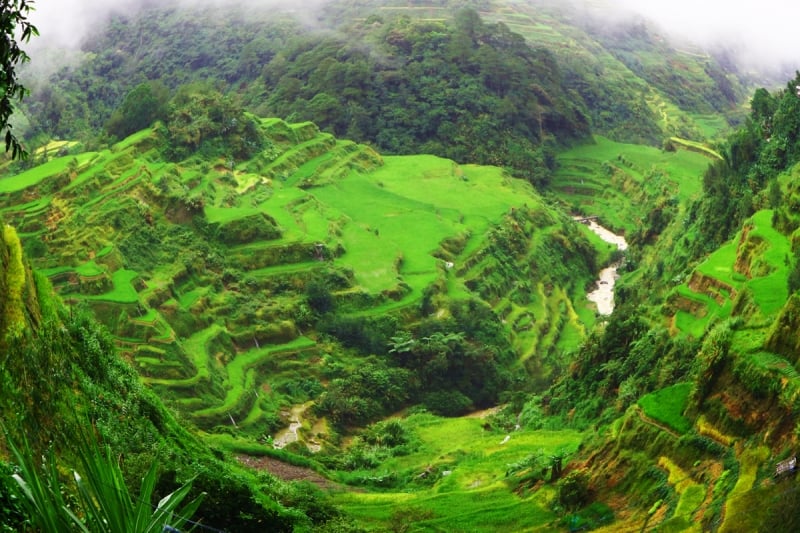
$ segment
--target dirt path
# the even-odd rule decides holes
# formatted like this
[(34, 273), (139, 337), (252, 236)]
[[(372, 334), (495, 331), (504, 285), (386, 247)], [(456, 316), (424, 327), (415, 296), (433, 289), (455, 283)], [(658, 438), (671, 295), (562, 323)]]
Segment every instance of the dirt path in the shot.
[(243, 464), (251, 468), (262, 471), (266, 471), (281, 479), (288, 481), (307, 481), (313, 483), (323, 489), (333, 489), (338, 485), (311, 469), (292, 465), (270, 457), (256, 457), (245, 455), (240, 455), (235, 458)]
[(636, 405), (636, 411), (641, 421), (656, 428), (666, 432), (677, 439), (682, 436), (670, 428), (646, 416), (640, 407)]

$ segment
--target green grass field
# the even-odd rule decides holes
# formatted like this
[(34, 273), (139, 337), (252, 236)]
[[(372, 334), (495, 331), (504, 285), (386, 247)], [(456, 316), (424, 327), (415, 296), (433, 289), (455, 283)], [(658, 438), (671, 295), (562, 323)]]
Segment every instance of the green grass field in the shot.
[[(325, 205), (337, 209), (347, 220), (358, 221), (346, 225), (343, 232), (343, 242), (348, 252), (340, 261), (355, 271), (359, 284), (371, 292), (394, 288), (399, 274), (416, 291), (421, 291), (437, 277), (437, 259), (430, 255), (446, 237), (465, 232), (476, 235), (477, 239), (511, 207), (533, 200), (524, 183), (506, 178), (499, 169), (473, 166), (460, 169), (453, 162), (431, 156), (384, 157), (384, 166), (366, 176), (351, 175), (348, 179), (314, 191), (314, 197)], [(396, 265), (400, 258), (403, 264), (398, 272)]]
[(400, 513), (407, 513), (415, 531), (521, 531), (547, 528), (559, 518), (550, 508), (550, 502), (554, 496), (554, 487), (546, 486), (534, 493), (517, 494), (512, 491), (505, 474), (510, 464), (521, 461), (535, 451), (547, 454), (575, 452), (582, 434), (572, 431), (521, 431), (511, 433), (507, 443), (503, 434), (485, 431), (479, 418), (444, 419), (425, 414), (410, 416), (404, 423), (420, 442), (418, 449), (407, 455), (388, 459), (374, 471), (358, 472), (363, 476), (384, 476), (394, 472), (406, 479), (413, 479), (428, 467), (435, 467), (438, 477), (431, 486), (414, 488), (413, 484), (402, 491), (356, 492), (333, 493), (334, 500), (363, 525), (369, 528), (390, 526)]

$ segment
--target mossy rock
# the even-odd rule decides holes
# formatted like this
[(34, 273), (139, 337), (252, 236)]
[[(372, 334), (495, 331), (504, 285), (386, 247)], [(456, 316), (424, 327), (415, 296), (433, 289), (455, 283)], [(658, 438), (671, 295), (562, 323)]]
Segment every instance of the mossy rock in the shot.
[(242, 244), (262, 240), (273, 240), (281, 237), (281, 232), (273, 218), (263, 212), (221, 224), (217, 230), (217, 235), (220, 240), (229, 244)]

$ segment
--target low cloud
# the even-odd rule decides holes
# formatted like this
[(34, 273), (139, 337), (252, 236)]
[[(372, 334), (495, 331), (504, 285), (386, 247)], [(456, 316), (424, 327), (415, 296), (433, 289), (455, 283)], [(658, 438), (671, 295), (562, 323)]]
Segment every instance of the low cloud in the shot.
[(311, 14), (322, 6), (328, 0), (140, 0), (136, 1), (126, 0), (36, 0), (34, 4), (35, 11), (31, 15), (31, 20), (40, 31), (40, 36), (31, 41), (30, 48), (34, 50), (39, 47), (52, 48), (79, 48), (85, 39), (108, 21), (113, 14), (132, 14), (145, 7), (169, 7), (173, 5), (190, 6), (201, 9), (205, 7), (224, 7), (231, 10), (236, 9), (282, 10), (295, 12), (300, 16)]
[(619, 10), (635, 13), (659, 26), (666, 34), (679, 39), (686, 39), (710, 49), (723, 48), (734, 53), (740, 67), (750, 70), (762, 71), (793, 70), (800, 68), (800, 32), (797, 27), (796, 9), (784, 0), (764, 0), (745, 2), (735, 2), (728, 0), (607, 0), (608, 4)]
[[(793, 71), (800, 68), (800, 36), (792, 7), (783, 0), (763, 0), (748, 2), (735, 2), (724, 0), (529, 0), (534, 3), (547, 3), (551, 5), (570, 5), (593, 15), (605, 18), (610, 22), (630, 19), (637, 16), (651, 21), (667, 35), (677, 39), (686, 39), (710, 49), (724, 49), (734, 55), (740, 67), (760, 72)], [(36, 0), (32, 20), (40, 29), (41, 37), (34, 39), (27, 48), (33, 51), (42, 48), (78, 48), (86, 37), (103, 25), (113, 13), (132, 13), (144, 6), (163, 6), (173, 4), (198, 7), (221, 6), (231, 9), (280, 9), (293, 11), (308, 21), (328, 0)]]

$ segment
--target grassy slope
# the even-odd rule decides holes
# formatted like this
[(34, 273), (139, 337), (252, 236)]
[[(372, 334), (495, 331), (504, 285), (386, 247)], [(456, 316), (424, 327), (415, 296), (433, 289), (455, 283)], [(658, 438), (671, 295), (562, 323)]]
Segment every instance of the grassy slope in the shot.
[[(771, 335), (790, 339), (796, 308), (788, 299), (787, 278), (793, 264), (792, 244), (798, 233), (780, 233), (774, 226), (774, 211), (765, 209), (756, 212), (734, 239), (700, 262), (666, 294), (665, 314), (674, 334), (704, 339), (713, 327), (731, 327), (731, 345), (714, 371), (712, 383), (704, 383), (710, 376), (704, 375), (698, 384), (683, 383), (642, 397), (638, 402), (649, 421), (630, 413), (614, 428), (609, 428), (608, 440), (615, 443), (613, 453), (604, 452), (601, 460), (617, 466), (599, 466), (598, 471), (630, 468), (626, 476), (643, 476), (626, 497), (636, 500), (655, 464), (666, 474), (674, 494), (662, 500), (651, 497), (644, 509), (653, 504), (650, 514), (640, 513), (622, 519), (608, 530), (642, 527), (642, 523), (668, 531), (689, 531), (712, 527), (736, 531), (746, 515), (746, 528), (755, 528), (764, 521), (777, 500), (759, 501), (766, 494), (775, 494), (780, 488), (769, 479), (776, 462), (794, 453), (793, 412), (799, 385), (794, 353), (786, 349), (781, 355), (770, 350), (769, 343), (780, 346)], [(573, 202), (602, 215), (628, 220), (631, 213), (618, 212), (625, 204), (619, 190), (613, 191), (614, 180), (602, 176), (598, 163), (606, 157), (622, 172), (634, 176), (648, 159), (646, 147), (624, 147), (602, 140), (595, 147), (581, 147), (561, 156), (565, 166), (563, 172), (580, 174), (593, 194), (581, 194), (557, 179), (558, 194), (566, 203)], [(700, 173), (691, 181), (694, 165), (690, 162), (705, 151), (691, 147), (695, 153), (651, 153), (649, 160), (671, 165), (669, 175), (680, 183), (680, 176), (691, 178), (672, 190), (683, 201), (699, 194)], [(753, 448), (747, 439), (752, 435), (769, 446)], [(715, 347), (710, 344), (698, 357), (711, 358)], [(788, 174), (778, 180), (785, 188), (791, 183)], [(636, 437), (644, 428), (653, 433), (647, 437)], [(707, 387), (698, 406), (697, 393)], [(724, 326), (730, 317), (737, 317), (731, 326)], [(616, 474), (606, 471), (598, 479)], [(780, 320), (791, 325), (779, 327)], [(706, 152), (709, 159), (717, 156)]]
[(485, 431), (479, 418), (442, 419), (426, 415), (413, 415), (405, 422), (419, 440), (418, 450), (408, 455), (389, 459), (374, 471), (357, 471), (349, 476), (383, 476), (393, 473), (412, 480), (427, 468), (434, 468), (436, 479), (430, 487), (377, 493), (347, 492), (336, 495), (335, 501), (369, 527), (386, 527), (396, 522), (398, 513), (407, 513), (414, 523), (415, 531), (518, 531), (549, 528), (558, 517), (550, 508), (550, 501), (554, 496), (553, 487), (547, 487), (532, 493), (516, 494), (510, 491), (505, 472), (510, 464), (521, 461), (536, 451), (546, 455), (562, 452), (571, 453), (577, 448), (582, 436), (575, 431), (522, 431), (512, 433), (506, 443), (503, 434)]
[(605, 225), (629, 233), (642, 226), (642, 218), (648, 213), (643, 209), (657, 197), (675, 197), (681, 207), (700, 196), (702, 188), (702, 174), (709, 162), (708, 158), (698, 153), (681, 150), (670, 152), (647, 146), (618, 143), (601, 136), (595, 136), (595, 143), (576, 147), (559, 154), (559, 168), (551, 186), (557, 196), (566, 205), (577, 211), (587, 215), (597, 215)]
[[(69, 165), (71, 158), (0, 181), (10, 193), (0, 208), (27, 231), (28, 245), (46, 237), (45, 252), (35, 260), (69, 299), (88, 301), (116, 333), (119, 346), (135, 363), (149, 385), (202, 428), (229, 427), (232, 416), (240, 436), (262, 437), (266, 420), (277, 415), (294, 400), (280, 390), (304, 379), (320, 380), (316, 370), (321, 350), (313, 333), (303, 337), (293, 321), (303, 301), (302, 285), (322, 269), (353, 273), (351, 287), (338, 297), (354, 315), (379, 316), (399, 310), (416, 310), (426, 288), (441, 281), (448, 297), (461, 298), (472, 295), (465, 282), (495, 268), (494, 259), (479, 259), (490, 232), (509, 221), (509, 213), (524, 207), (537, 212), (546, 226), (526, 228), (533, 236), (528, 254), (533, 256), (568, 224), (551, 211), (526, 182), (509, 178), (501, 169), (466, 165), (430, 156), (380, 158), (365, 147), (334, 140), (306, 124), (293, 127), (275, 120), (263, 122), (266, 131), (299, 131), (310, 140), (278, 142), (283, 155), (268, 162), (257, 157), (229, 171), (206, 162), (163, 163), (156, 149), (152, 131), (144, 130), (105, 151), (78, 156), (78, 162), (92, 160), (92, 165)], [(432, 457), (451, 457), (455, 473), (407, 499), (409, 507), (429, 510), (424, 527), (511, 531), (548, 524), (556, 517), (549, 508), (552, 487), (532, 495), (514, 495), (503, 480), (506, 465), (536, 450), (574, 449), (581, 437), (573, 432), (515, 433), (508, 444), (500, 446), (503, 435), (486, 433), (477, 419), (440, 420), (417, 416), (411, 422), (423, 444), (418, 452), (385, 466), (411, 473), (423, 469)], [(191, 228), (188, 218), (177, 224), (167, 217), (180, 217), (180, 197), (203, 197), (205, 221), (213, 228), (232, 228), (237, 221), (264, 213), (276, 222), (277, 236), (230, 243), (225, 229), (212, 245), (226, 255), (243, 260), (237, 280), (220, 283), (188, 245), (154, 265), (125, 254), (132, 235)], [(574, 279), (572, 287), (537, 287), (529, 301), (498, 300), (492, 304), (519, 326), (535, 316), (538, 329), (523, 328), (512, 334), (523, 361), (554, 348), (574, 349), (595, 319), (583, 302), (583, 279)], [(367, 522), (388, 524), (400, 495), (342, 494), (339, 503)], [(447, 275), (443, 260), (433, 256), (444, 240), (460, 238), (464, 243), (451, 256), (455, 264)], [(316, 260), (313, 250), (317, 242), (339, 253), (323, 262)], [(45, 177), (63, 181), (62, 191), (45, 188)], [(139, 250), (143, 254), (165, 243), (151, 242)], [(352, 292), (368, 295), (367, 300), (347, 300)], [(407, 286), (395, 299), (381, 295)], [(255, 284), (256, 291), (243, 290), (245, 282)], [(27, 201), (34, 194), (42, 195), (39, 202)], [(176, 181), (184, 192), (174, 193)], [(608, 248), (594, 239), (598, 250)]]
[[(692, 283), (689, 279), (674, 289), (673, 301), (678, 308), (673, 316), (673, 326), (680, 331), (700, 339), (708, 325), (714, 321), (731, 316), (734, 301), (737, 294), (746, 292), (752, 295), (755, 306), (752, 312), (759, 315), (758, 321), (772, 321), (788, 298), (787, 280), (789, 269), (788, 259), (791, 255), (791, 241), (772, 227), (772, 210), (764, 210), (756, 213), (745, 226), (746, 230), (739, 233), (736, 238), (716, 251), (697, 267), (694, 279), (700, 282)], [(752, 256), (741, 256), (749, 246), (757, 247), (757, 252)], [(722, 286), (714, 287), (713, 282), (719, 282)], [(689, 305), (683, 305), (688, 302), (694, 303)]]

